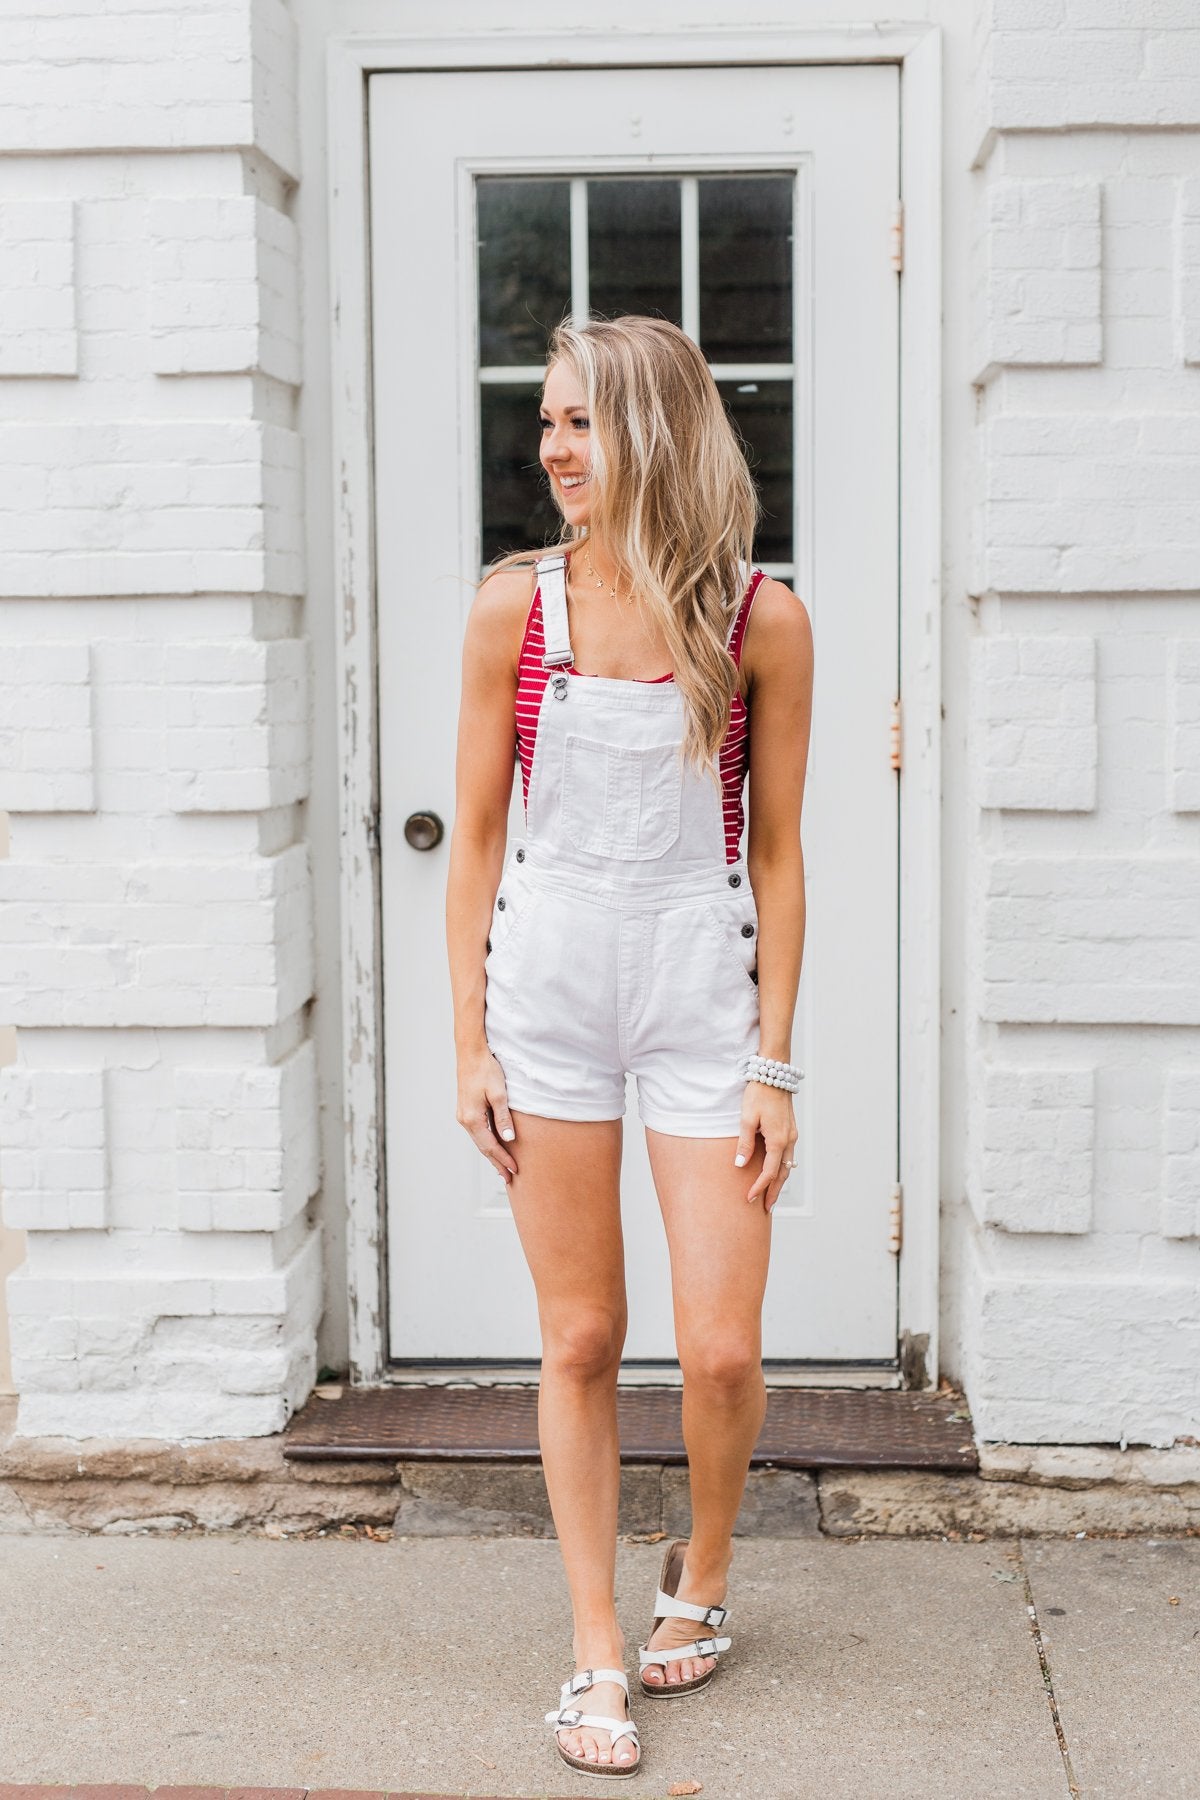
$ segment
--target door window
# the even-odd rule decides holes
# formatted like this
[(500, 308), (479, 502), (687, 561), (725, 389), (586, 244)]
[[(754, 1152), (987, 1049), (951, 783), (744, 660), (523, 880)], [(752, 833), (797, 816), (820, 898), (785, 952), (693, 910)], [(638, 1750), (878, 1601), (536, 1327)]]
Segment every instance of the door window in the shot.
[(791, 173), (575, 177), (478, 176), (475, 183), (478, 291), (481, 566), (507, 551), (540, 545), (556, 533), (558, 522), (537, 457), (537, 406), (548, 333), (561, 319), (641, 313), (668, 318), (686, 330), (703, 352), (746, 448), (764, 507), (754, 558), (767, 572), (790, 581), (794, 573), (794, 432), (793, 289), (795, 182)]

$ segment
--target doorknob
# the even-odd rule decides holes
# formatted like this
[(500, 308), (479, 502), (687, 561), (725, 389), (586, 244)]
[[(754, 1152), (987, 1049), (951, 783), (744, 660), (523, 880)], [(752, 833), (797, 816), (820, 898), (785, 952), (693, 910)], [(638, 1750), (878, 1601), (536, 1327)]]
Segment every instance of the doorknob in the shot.
[(444, 824), (434, 811), (418, 811), (409, 815), (405, 822), (404, 833), (407, 842), (414, 848), (421, 851), (427, 851), (435, 847), (444, 837)]

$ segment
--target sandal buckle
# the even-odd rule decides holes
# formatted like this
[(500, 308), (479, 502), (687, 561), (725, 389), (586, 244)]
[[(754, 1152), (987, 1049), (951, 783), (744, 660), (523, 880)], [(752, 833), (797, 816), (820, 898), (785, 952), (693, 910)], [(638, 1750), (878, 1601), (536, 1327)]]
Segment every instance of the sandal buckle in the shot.
[(576, 1672), (571, 1678), (570, 1689), (572, 1694), (580, 1692), (594, 1684), (595, 1677), (592, 1669)]
[(558, 1720), (559, 1725), (572, 1727), (578, 1724), (583, 1716), (582, 1709), (573, 1709), (569, 1711), (560, 1709)]
[(698, 1654), (703, 1655), (713, 1655), (717, 1654), (716, 1638), (709, 1638), (696, 1640), (696, 1649)]
[(703, 1621), (706, 1625), (719, 1627), (723, 1624), (727, 1615), (727, 1609), (719, 1605), (713, 1605), (706, 1609)]

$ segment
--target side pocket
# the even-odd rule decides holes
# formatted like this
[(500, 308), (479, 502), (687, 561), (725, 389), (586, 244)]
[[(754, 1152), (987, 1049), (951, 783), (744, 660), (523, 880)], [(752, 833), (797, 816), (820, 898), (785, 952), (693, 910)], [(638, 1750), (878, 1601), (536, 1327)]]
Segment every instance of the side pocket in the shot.
[(753, 895), (745, 894), (730, 899), (708, 904), (705, 908), (717, 944), (727, 962), (732, 963), (744, 984), (757, 996), (758, 927), (757, 910)]
[(485, 958), (485, 971), (491, 972), (498, 963), (508, 959), (522, 936), (537, 895), (519, 872), (517, 865), (511, 863), (502, 876), (494, 902), (488, 938), (488, 953)]

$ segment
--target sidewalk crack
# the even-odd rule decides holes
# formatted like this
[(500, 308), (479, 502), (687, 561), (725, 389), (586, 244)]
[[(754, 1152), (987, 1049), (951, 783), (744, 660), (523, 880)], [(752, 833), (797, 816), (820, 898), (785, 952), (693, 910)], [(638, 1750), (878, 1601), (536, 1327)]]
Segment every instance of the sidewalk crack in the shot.
[(1030, 1629), (1039, 1661), (1043, 1684), (1056, 1734), (1069, 1790), (1072, 1800), (1077, 1800), (1081, 1792), (1074, 1771), (1054, 1688), (1048, 1653), (1043, 1637), (1033, 1592), (1030, 1572), (1025, 1559), (1023, 1541), (1016, 1540), (1016, 1555), (1022, 1576), (1027, 1614), (1030, 1621)]

